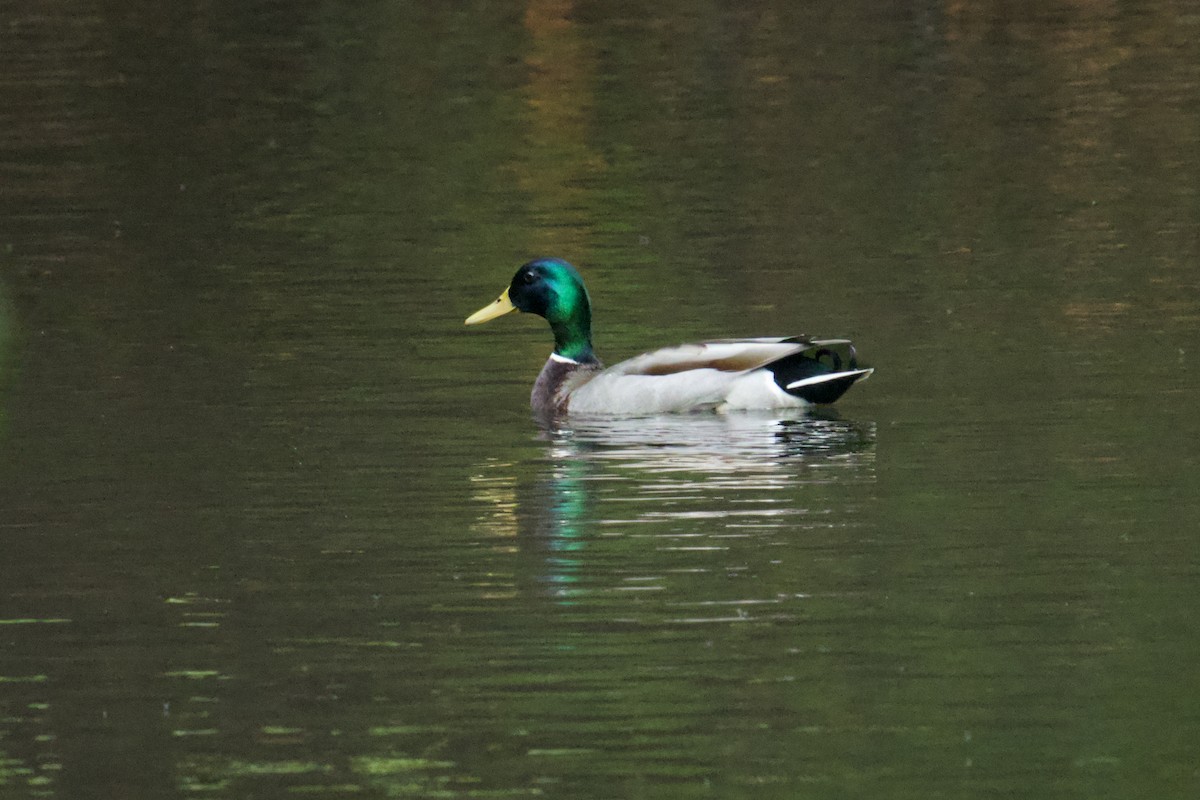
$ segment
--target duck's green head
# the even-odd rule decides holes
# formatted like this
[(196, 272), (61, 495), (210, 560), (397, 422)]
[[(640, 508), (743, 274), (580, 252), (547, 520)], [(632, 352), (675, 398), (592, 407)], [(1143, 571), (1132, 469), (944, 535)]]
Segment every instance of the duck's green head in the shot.
[(465, 324), (472, 325), (485, 322), (515, 310), (540, 315), (549, 322), (555, 337), (555, 353), (581, 362), (592, 360), (590, 300), (582, 278), (574, 267), (566, 261), (555, 258), (541, 258), (526, 263), (516, 272), (509, 286), (497, 300), (481, 309), (466, 319)]

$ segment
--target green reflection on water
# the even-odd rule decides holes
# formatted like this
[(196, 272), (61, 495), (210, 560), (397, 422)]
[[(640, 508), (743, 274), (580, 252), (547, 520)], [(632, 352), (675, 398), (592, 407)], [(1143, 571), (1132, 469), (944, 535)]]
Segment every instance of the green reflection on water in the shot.
[(572, 603), (571, 598), (578, 590), (571, 587), (578, 582), (578, 573), (584, 563), (581, 557), (571, 557), (564, 554), (579, 553), (585, 549), (583, 520), (588, 498), (588, 486), (585, 482), (589, 469), (589, 462), (585, 459), (559, 456), (551, 471), (549, 497), (551, 511), (549, 515), (550, 523), (546, 532), (548, 549), (546, 581), (551, 585), (553, 593), (561, 604), (568, 605)]

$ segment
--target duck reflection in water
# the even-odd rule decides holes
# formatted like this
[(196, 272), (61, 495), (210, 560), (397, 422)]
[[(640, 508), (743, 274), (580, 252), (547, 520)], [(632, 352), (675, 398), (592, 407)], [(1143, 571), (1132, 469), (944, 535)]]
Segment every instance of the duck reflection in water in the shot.
[(686, 569), (670, 554), (728, 550), (729, 539), (778, 539), (825, 516), (830, 496), (819, 488), (834, 482), (873, 484), (875, 423), (843, 421), (829, 410), (820, 416), (743, 413), (723, 415), (672, 415), (634, 419), (578, 419), (541, 431), (545, 457), (527, 464), (485, 461), (473, 478), (475, 499), (488, 508), (478, 521), (480, 531), (501, 540), (519, 555), (515, 588), (519, 593), (534, 592), (569, 605), (596, 591), (628, 594), (654, 589), (660, 572)]

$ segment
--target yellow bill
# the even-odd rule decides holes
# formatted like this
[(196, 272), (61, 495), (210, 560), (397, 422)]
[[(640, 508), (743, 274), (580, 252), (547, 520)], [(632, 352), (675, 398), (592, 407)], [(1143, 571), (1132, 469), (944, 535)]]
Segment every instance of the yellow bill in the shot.
[(506, 289), (495, 301), (480, 309), (465, 320), (465, 325), (474, 325), (489, 321), (508, 313), (517, 310), (510, 300), (508, 294), (508, 289)]

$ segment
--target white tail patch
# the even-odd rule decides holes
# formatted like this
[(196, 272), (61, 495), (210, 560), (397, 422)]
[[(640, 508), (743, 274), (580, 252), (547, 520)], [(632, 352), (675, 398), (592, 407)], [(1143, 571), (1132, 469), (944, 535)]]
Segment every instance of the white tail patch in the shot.
[(829, 381), (842, 379), (852, 376), (857, 376), (856, 380), (864, 379), (872, 373), (874, 369), (860, 369), (813, 376), (789, 383), (785, 388), (789, 391), (796, 388), (824, 383)]

